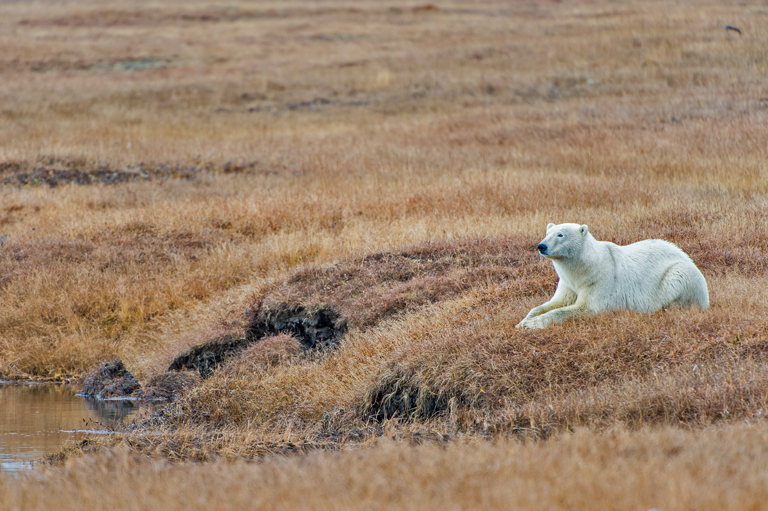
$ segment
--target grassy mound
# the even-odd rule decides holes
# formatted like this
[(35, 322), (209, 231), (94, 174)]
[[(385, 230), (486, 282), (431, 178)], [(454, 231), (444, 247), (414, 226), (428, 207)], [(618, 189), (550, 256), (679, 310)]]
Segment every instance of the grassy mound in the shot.
[[(624, 311), (580, 318), (538, 332), (513, 328), (530, 307), (549, 298), (557, 278), (548, 263), (534, 254), (533, 241), (512, 239), (423, 244), (394, 254), (379, 254), (321, 269), (301, 269), (260, 296), (247, 314), (255, 321), (287, 308), (334, 307), (346, 329), (335, 350), (312, 353), (297, 337), (286, 333), (260, 338), (222, 364), (210, 378), (137, 427), (131, 441), (146, 451), (182, 443), (168, 452), (181, 459), (213, 458), (225, 452), (248, 458), (275, 441), (334, 449), (349, 442), (358, 443), (392, 429), (410, 439), (440, 439), (463, 434), (543, 436), (583, 426), (601, 429), (619, 426), (674, 425), (704, 426), (722, 422), (763, 419), (768, 409), (768, 347), (764, 336), (767, 320), (716, 300), (710, 310), (671, 309), (648, 315)], [(709, 274), (710, 284), (716, 294), (723, 279)], [(211, 445), (211, 434), (227, 433)]]

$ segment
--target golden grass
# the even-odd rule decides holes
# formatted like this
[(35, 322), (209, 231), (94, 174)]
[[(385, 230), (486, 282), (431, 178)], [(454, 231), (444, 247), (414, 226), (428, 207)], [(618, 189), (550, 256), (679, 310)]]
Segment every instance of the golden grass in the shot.
[[(0, 494), (42, 508), (62, 480), (109, 492), (111, 474), (123, 469), (151, 503), (185, 503), (184, 488), (210, 487), (208, 508), (221, 490), (232, 498), (255, 499), (253, 480), (305, 481), (319, 470), (339, 479), (265, 497), (262, 506), (290, 508), (307, 495), (345, 495), (338, 507), (375, 507), (375, 503), (417, 507), (582, 508), (748, 508), (762, 498), (761, 440), (768, 402), (766, 375), (768, 156), (768, 42), (765, 7), (698, 2), (670, 3), (382, 2), (197, 2), (4, 3), (0, 9), (0, 235), (9, 235), (0, 246), (0, 377), (62, 378), (79, 377), (102, 361), (120, 356), (142, 382), (160, 376), (177, 353), (217, 335), (247, 330), (248, 310), (262, 299), (338, 306), (350, 326), (338, 350), (322, 356), (302, 357), (285, 337), (255, 347), (151, 419), (105, 443), (176, 460), (240, 459), (370, 444), (381, 435), (411, 440), (487, 436), (499, 442), (412, 449), (403, 445), (249, 465), (169, 467), (109, 450), (33, 480), (1, 483)], [(557, 276), (533, 250), (549, 221), (587, 223), (597, 238), (624, 244), (656, 236), (675, 242), (691, 255), (709, 281), (712, 308), (705, 312), (671, 310), (648, 316), (618, 313), (574, 321), (537, 333), (512, 328), (528, 310), (551, 295)], [(484, 470), (488, 498), (468, 474), (445, 466), (453, 458)], [(404, 502), (396, 499), (418, 486), (443, 489)], [(509, 437), (559, 440), (519, 445)], [(685, 445), (682, 457), (658, 445)], [(649, 431), (657, 424), (697, 429)], [(722, 30), (726, 23), (742, 28), (743, 36)], [(146, 471), (168, 473), (167, 479), (141, 476)]]
[[(521, 296), (520, 289), (489, 288), (466, 293), (462, 297), (389, 321), (369, 330), (350, 332), (334, 355), (318, 360), (300, 361), (238, 377), (221, 372), (171, 406), (164, 420), (175, 425), (205, 424), (220, 428), (229, 425), (294, 424), (300, 436), (303, 427), (337, 435), (339, 429), (364, 426), (366, 421), (393, 418), (408, 421), (440, 417), (451, 431), (475, 431), (482, 422), (482, 431), (510, 431), (548, 435), (554, 430), (584, 425), (604, 427), (619, 423), (634, 427), (649, 424), (709, 424), (723, 420), (762, 419), (768, 406), (768, 382), (765, 378), (765, 320), (726, 312), (716, 307), (707, 312), (669, 311), (650, 316), (628, 313), (617, 313), (557, 326), (543, 332), (514, 331), (515, 319), (528, 307), (524, 304), (541, 298)], [(334, 410), (356, 411), (333, 427), (322, 422)], [(764, 292), (755, 301), (764, 302)]]
[(284, 458), (272, 458), (258, 464), (230, 463), (172, 465), (162, 460), (137, 459), (123, 450), (71, 461), (63, 469), (47, 470), (15, 480), (0, 479), (0, 497), (9, 509), (79, 509), (109, 504), (116, 509), (307, 509), (489, 509), (512, 510), (541, 509), (561, 510), (692, 509), (725, 511), (764, 508), (768, 485), (766, 465), (768, 432), (764, 425), (692, 432), (672, 428), (634, 432), (619, 429), (599, 436), (586, 430), (540, 443), (466, 441), (412, 447), (385, 438), (366, 449)]

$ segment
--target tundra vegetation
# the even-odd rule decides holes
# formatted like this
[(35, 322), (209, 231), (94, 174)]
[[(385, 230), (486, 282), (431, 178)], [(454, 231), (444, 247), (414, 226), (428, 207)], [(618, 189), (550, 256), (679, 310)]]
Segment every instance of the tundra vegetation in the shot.
[[(210, 341), (247, 341), (165, 407), (110, 436), (63, 447), (48, 469), (14, 479), (0, 477), (0, 502), (15, 509), (79, 509), (108, 500), (113, 508), (291, 509), (309, 501), (318, 509), (532, 509), (757, 509), (766, 501), (768, 426), (768, 81), (768, 7), (734, 2), (541, 2), (277, 1), (54, 2), (0, 2), (0, 377), (51, 380), (79, 379), (105, 361), (119, 358), (141, 383), (163, 377), (176, 355)], [(513, 328), (530, 309), (551, 297), (558, 277), (535, 249), (548, 222), (585, 222), (597, 238), (623, 244), (649, 238), (668, 239), (689, 254), (708, 280), (711, 304), (709, 311), (671, 309), (648, 315), (625, 311), (568, 321), (539, 332)], [(328, 317), (338, 335), (316, 341), (276, 328), (270, 318), (290, 323), (289, 312), (301, 321)]]

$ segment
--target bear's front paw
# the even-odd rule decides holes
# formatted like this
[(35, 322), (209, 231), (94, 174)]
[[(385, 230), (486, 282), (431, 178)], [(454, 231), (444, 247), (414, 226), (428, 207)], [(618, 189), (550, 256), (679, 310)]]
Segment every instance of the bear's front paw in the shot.
[(518, 328), (529, 328), (528, 323), (533, 319), (530, 314), (529, 314), (520, 321), (515, 327)]
[(528, 316), (524, 319), (515, 327), (519, 328), (536, 329), (541, 329), (546, 328), (547, 324), (542, 320), (540, 316), (538, 317), (528, 318)]

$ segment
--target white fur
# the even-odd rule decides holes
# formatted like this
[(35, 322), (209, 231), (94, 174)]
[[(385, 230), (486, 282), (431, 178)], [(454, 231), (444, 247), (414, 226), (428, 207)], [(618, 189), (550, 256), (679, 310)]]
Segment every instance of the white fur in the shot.
[(551, 260), (560, 279), (554, 296), (547, 302), (531, 310), (516, 327), (543, 328), (574, 315), (622, 309), (651, 313), (669, 306), (697, 306), (705, 310), (709, 305), (708, 289), (705, 278), (687, 254), (671, 242), (656, 239), (646, 240), (623, 246), (595, 239), (589, 232), (587, 225), (569, 224), (548, 224), (546, 236), (539, 245), (540, 254)]

